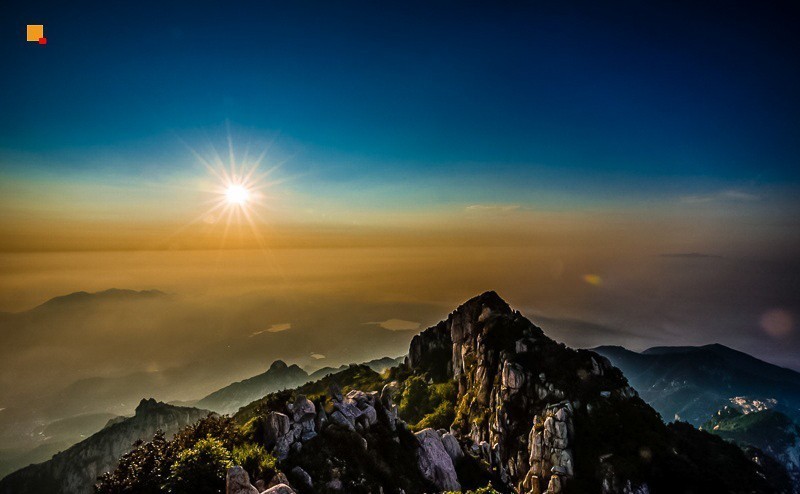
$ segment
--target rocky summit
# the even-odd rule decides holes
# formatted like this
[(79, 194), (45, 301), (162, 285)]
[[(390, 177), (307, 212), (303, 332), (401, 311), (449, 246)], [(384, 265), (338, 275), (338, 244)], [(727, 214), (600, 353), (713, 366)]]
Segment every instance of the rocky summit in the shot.
[[(606, 358), (588, 350), (574, 350), (555, 342), (493, 292), (487, 292), (463, 304), (444, 321), (424, 331), (412, 340), (408, 360), (411, 369), (455, 380), (458, 386), (455, 419), (451, 426), (452, 433), (468, 454), (479, 457), (509, 490), (526, 493), (595, 492), (708, 492), (728, 484), (733, 490), (770, 491), (770, 486), (759, 477), (756, 465), (748, 463), (734, 449), (720, 448), (732, 454), (731, 461), (743, 466), (741, 485), (735, 485), (709, 468), (705, 458), (693, 457), (693, 452), (676, 450), (677, 434), (664, 424), (654, 410), (641, 400), (622, 374)], [(701, 440), (713, 447), (712, 439), (702, 436)]]
[[(365, 365), (355, 365), (294, 389), (275, 392), (240, 409), (232, 419), (208, 417), (168, 444), (154, 441), (128, 454), (113, 473), (104, 476), (97, 490), (102, 494), (129, 492), (223, 492), (230, 494), (283, 493), (343, 493), (404, 494), (441, 492), (588, 493), (757, 493), (786, 492), (785, 487), (772, 482), (773, 472), (734, 445), (685, 423), (665, 425), (658, 414), (641, 399), (622, 374), (609, 360), (589, 350), (574, 350), (556, 342), (491, 291), (463, 303), (443, 321), (413, 337), (405, 362), (380, 374)], [(140, 465), (158, 465), (149, 473)]]

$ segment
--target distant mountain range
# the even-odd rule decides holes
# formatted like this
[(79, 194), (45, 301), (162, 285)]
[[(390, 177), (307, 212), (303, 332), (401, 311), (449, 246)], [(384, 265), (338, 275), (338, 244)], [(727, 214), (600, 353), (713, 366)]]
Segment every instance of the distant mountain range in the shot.
[[(280, 360), (276, 360), (266, 372), (242, 381), (234, 383), (210, 394), (194, 404), (195, 406), (212, 410), (225, 414), (236, 412), (240, 408), (275, 391), (296, 387), (310, 381), (315, 381), (327, 375), (345, 370), (348, 366), (344, 365), (337, 368), (325, 367), (310, 374), (296, 365), (288, 365)], [(400, 363), (404, 357), (391, 358), (383, 357), (362, 364), (371, 368), (377, 372), (381, 372)]]
[(601, 346), (592, 350), (606, 357), (617, 367), (621, 369), (633, 387), (639, 392), (640, 396), (658, 411), (665, 421), (681, 420), (699, 427), (718, 411), (730, 405), (733, 398), (746, 397), (750, 400), (775, 400), (773, 407), (795, 420), (800, 419), (800, 373), (765, 362), (742, 352), (717, 344), (703, 346), (657, 347), (637, 353), (618, 346)]
[[(154, 397), (164, 402), (195, 404), (197, 399), (244, 377), (255, 375), (277, 358), (307, 366), (368, 360), (378, 355), (397, 355), (405, 349), (414, 332), (394, 331), (366, 321), (382, 321), (390, 316), (382, 311), (337, 313), (338, 305), (318, 300), (314, 303), (335, 315), (319, 330), (315, 320), (302, 320), (302, 311), (294, 312), (292, 317), (279, 312), (280, 303), (230, 304), (223, 309), (156, 290), (111, 289), (94, 293), (78, 292), (56, 297), (25, 311), (0, 314), (0, 334), (4, 335), (0, 351), (0, 477), (29, 463), (41, 462), (101, 429), (110, 417), (131, 415), (141, 397)], [(301, 384), (309, 377), (300, 376), (299, 382), (266, 385), (238, 401), (234, 398), (229, 408), (219, 402), (213, 405), (229, 411), (271, 391)], [(291, 329), (272, 332), (268, 329), (280, 321), (291, 321)], [(61, 429), (47, 428), (51, 423), (61, 423)], [(327, 358), (319, 359), (321, 349)]]
[(55, 455), (52, 459), (42, 463), (31, 465), (13, 473), (0, 480), (0, 494), (18, 494), (57, 493), (90, 494), (99, 475), (114, 468), (119, 458), (130, 449), (137, 440), (150, 440), (157, 430), (163, 430), (169, 437), (183, 427), (207, 416), (211, 412), (194, 408), (172, 406), (149, 399), (140, 402), (133, 417), (113, 419), (103, 429), (84, 440)]

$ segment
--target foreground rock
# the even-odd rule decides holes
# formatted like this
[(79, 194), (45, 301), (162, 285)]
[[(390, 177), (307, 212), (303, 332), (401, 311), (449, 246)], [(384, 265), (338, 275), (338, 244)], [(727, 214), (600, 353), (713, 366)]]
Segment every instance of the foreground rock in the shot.
[(432, 429), (428, 428), (416, 433), (416, 436), (420, 444), (419, 459), (419, 467), (424, 477), (434, 484), (439, 490), (446, 491), (460, 491), (461, 487), (458, 480), (453, 462), (451, 457), (448, 453), (439, 434)]

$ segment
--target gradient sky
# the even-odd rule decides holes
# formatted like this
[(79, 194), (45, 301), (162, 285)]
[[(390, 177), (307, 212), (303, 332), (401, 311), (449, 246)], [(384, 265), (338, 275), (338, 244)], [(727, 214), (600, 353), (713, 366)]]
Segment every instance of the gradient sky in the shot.
[[(493, 288), (530, 314), (538, 314), (564, 332), (554, 334), (573, 345), (616, 343), (642, 348), (649, 345), (721, 342), (799, 369), (800, 201), (800, 16), (793, 2), (601, 2), (153, 2), (46, 2), (10, 0), (0, 6), (0, 279), (0, 310), (20, 311), (70, 291), (116, 288), (159, 289), (190, 295), (236, 297), (230, 289), (282, 291), (302, 297), (344, 294), (352, 300), (423, 304), (425, 311), (389, 310), (379, 316), (431, 323), (468, 297)], [(266, 152), (264, 169), (276, 167), (255, 236), (239, 223), (222, 242), (220, 219), (204, 215), (215, 181), (194, 155), (227, 159), (229, 138), (238, 161)], [(156, 254), (88, 258), (68, 252), (215, 249), (221, 248), (330, 249), (313, 262), (288, 251), (232, 271), (233, 260), (209, 268), (208, 254), (185, 255), (175, 264)], [(26, 43), (23, 30), (28, 23), (44, 23), (47, 46)], [(764, 317), (778, 313), (779, 331), (765, 331)]]
[[(617, 177), (622, 188), (631, 183), (655, 188), (665, 180), (703, 188), (724, 182), (739, 186), (797, 181), (800, 113), (797, 13), (788, 2), (705, 2), (700, 8), (691, 1), (659, 6), (648, 2), (579, 3), (568, 5), (524, 1), (495, 5), (466, 2), (213, 2), (57, 3), (12, 1), (3, 4), (1, 53), (3, 70), (0, 130), (3, 174), (25, 174), (30, 167), (66, 172), (103, 169), (136, 176), (186, 164), (185, 150), (176, 141), (229, 123), (284, 142), (295, 166), (315, 170), (315, 179), (336, 180), (370, 177), (380, 180), (476, 173), (515, 181), (488, 196), (518, 195), (537, 180), (579, 184), (602, 194), (599, 177)], [(49, 41), (46, 47), (31, 46), (21, 35), (26, 23), (43, 22)]]

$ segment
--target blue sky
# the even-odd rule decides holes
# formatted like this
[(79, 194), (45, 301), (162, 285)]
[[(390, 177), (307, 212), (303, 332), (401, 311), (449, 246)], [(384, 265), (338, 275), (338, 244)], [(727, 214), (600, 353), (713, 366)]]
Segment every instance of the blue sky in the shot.
[[(797, 13), (787, 2), (708, 2), (699, 8), (689, 1), (657, 6), (650, 2), (577, 3), (568, 5), (539, 3), (405, 2), (303, 2), (81, 3), (14, 2), (3, 7), (0, 65), (4, 74), (0, 88), (0, 173), (17, 176), (39, 168), (67, 176), (86, 169), (138, 176), (187, 167), (192, 160), (179, 140), (218, 139), (227, 122), (240, 135), (275, 141), (295, 172), (325, 183), (358, 181), (389, 182), (487, 175), (499, 201), (516, 186), (546, 185), (600, 197), (610, 190), (684, 188), (690, 192), (756, 185), (794, 186), (798, 178), (800, 114)], [(25, 23), (45, 23), (48, 46), (27, 45), (22, 36)]]

